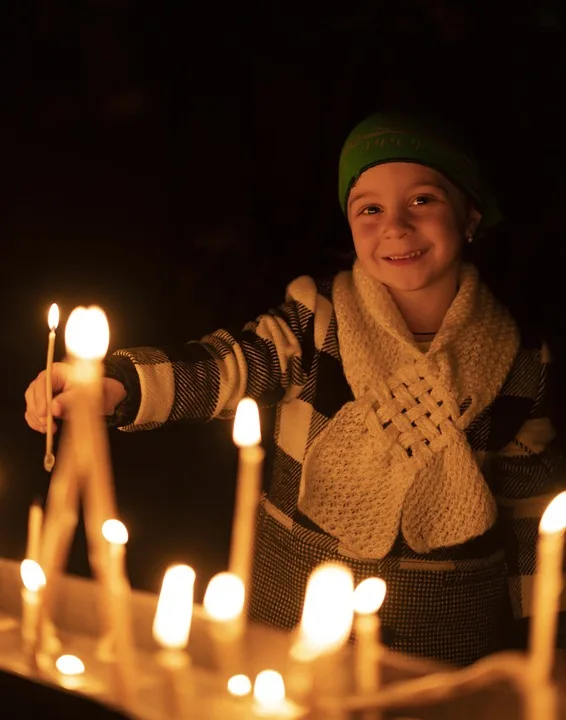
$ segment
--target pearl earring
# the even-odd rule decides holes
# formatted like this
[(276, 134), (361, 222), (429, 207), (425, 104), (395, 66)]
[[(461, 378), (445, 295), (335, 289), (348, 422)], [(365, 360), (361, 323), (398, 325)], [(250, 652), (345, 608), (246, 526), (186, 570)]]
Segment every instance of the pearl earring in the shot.
[(466, 238), (468, 243), (471, 244), (473, 242), (473, 238), (474, 239), (472, 234), (471, 234)]

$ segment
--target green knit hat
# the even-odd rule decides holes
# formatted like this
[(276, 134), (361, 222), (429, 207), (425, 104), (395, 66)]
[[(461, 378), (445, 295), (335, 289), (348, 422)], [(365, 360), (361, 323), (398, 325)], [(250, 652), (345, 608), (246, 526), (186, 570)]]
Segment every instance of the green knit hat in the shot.
[(339, 164), (339, 199), (343, 211), (347, 215), (347, 202), (351, 189), (363, 172), (376, 165), (393, 162), (410, 162), (424, 165), (434, 169), (446, 176), (452, 183), (470, 197), (474, 205), (483, 215), (478, 230), (479, 234), (500, 222), (503, 218), (495, 198), (480, 176), (478, 166), (461, 141), (454, 138), (454, 133), (429, 118), (410, 116), (399, 113), (382, 112), (373, 115), (358, 124), (348, 137), (342, 149)]

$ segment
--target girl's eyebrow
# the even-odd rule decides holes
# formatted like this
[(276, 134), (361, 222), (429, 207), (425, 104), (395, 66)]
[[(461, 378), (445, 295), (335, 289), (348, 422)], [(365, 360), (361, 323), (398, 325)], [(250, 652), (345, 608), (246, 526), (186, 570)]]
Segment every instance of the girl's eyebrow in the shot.
[(350, 206), (355, 202), (366, 198), (370, 196), (374, 196), (378, 193), (374, 192), (361, 192), (354, 195), (351, 195), (348, 204)]
[(417, 181), (410, 185), (407, 189), (413, 189), (419, 187), (428, 187), (433, 188), (440, 191), (447, 196), (447, 189), (440, 183), (432, 181)]

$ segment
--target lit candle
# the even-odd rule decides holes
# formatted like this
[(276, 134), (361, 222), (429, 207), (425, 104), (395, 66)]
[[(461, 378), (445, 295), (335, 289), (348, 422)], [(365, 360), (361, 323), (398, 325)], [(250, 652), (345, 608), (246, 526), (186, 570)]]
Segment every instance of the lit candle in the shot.
[(246, 594), (246, 602), (249, 597), (257, 510), (262, 488), (262, 471), (265, 452), (260, 445), (261, 435), (258, 407), (254, 400), (245, 397), (238, 405), (234, 423), (233, 434), (234, 443), (239, 447), (239, 462), (229, 561), (229, 571), (242, 579)]
[(102, 535), (107, 542), (109, 550), (108, 557), (109, 576), (113, 587), (118, 588), (122, 587), (126, 575), (125, 560), (125, 547), (128, 541), (128, 532), (126, 526), (120, 521), (115, 519), (111, 519), (104, 522), (102, 526)]
[[(312, 572), (307, 584), (302, 616), (297, 639), (291, 649), (291, 656), (299, 665), (294, 667), (291, 677), (298, 697), (310, 696), (310, 702), (316, 705), (321, 696), (330, 696), (337, 701), (343, 692), (343, 679), (344, 675), (340, 650), (346, 643), (351, 633), (353, 621), (353, 599), (354, 585), (351, 570), (344, 564), (327, 562), (320, 565)], [(338, 719), (341, 715), (338, 709), (333, 717)]]
[(50, 479), (41, 533), (40, 562), (48, 580), (42, 595), (41, 630), (41, 643), (42, 653), (48, 656), (53, 656), (60, 652), (61, 646), (52, 618), (55, 606), (57, 582), (65, 567), (65, 562), (79, 518), (79, 489), (72, 445), (67, 426), (62, 431), (59, 444), (57, 464)]
[(254, 701), (252, 708), (253, 717), (262, 718), (269, 718), (273, 720), (295, 720), (306, 716), (306, 710), (286, 698), (285, 684), (283, 678), (276, 670), (264, 670), (257, 675), (254, 683), (253, 692)]
[(53, 425), (52, 402), (53, 397), (52, 380), (52, 367), (53, 363), (56, 332), (59, 322), (59, 309), (57, 304), (53, 303), (50, 308), (48, 314), (48, 324), (49, 328), (48, 345), (46, 367), (46, 392), (47, 414), (46, 437), (46, 448), (44, 458), (44, 467), (47, 472), (51, 472), (55, 463), (55, 458), (53, 452)]
[(30, 507), (28, 518), (28, 528), (26, 554), (25, 558), (39, 562), (40, 560), (40, 548), (43, 518), (43, 511), (39, 502), (35, 501)]
[(116, 691), (116, 698), (119, 704), (126, 708), (131, 708), (136, 700), (135, 681), (135, 665), (132, 620), (130, 610), (130, 588), (125, 569), (125, 548), (128, 538), (128, 533), (124, 524), (117, 520), (112, 519), (105, 522), (102, 526), (102, 535), (108, 544), (108, 573), (107, 577), (109, 593), (108, 601), (111, 605), (106, 609), (109, 613), (111, 646), (114, 654), (113, 673)]
[(62, 686), (70, 690), (78, 690), (81, 686), (81, 679), (85, 672), (85, 666), (81, 659), (73, 655), (66, 654), (58, 657), (55, 663), (55, 667), (60, 674), (60, 681)]
[(312, 572), (307, 584), (298, 640), (292, 650), (294, 657), (305, 659), (314, 659), (322, 655), (333, 653), (340, 649), (347, 641), (351, 631), (353, 620), (353, 594), (354, 590), (352, 573), (348, 567), (339, 563), (328, 562), (320, 565)]
[[(104, 312), (98, 307), (76, 307), (70, 315), (65, 330), (66, 347), (71, 360), (70, 377), (73, 388), (73, 400), (69, 408), (70, 451), (73, 475), (80, 479), (84, 506), (85, 527), (88, 543), (89, 561), (95, 577), (100, 580), (109, 598), (101, 603), (104, 624), (108, 625), (112, 623), (110, 604), (112, 594), (109, 562), (113, 559), (104, 543), (101, 528), (105, 521), (117, 516), (117, 512), (107, 432), (102, 413), (102, 385), (103, 367), (102, 360), (107, 351), (109, 343), (109, 326)], [(126, 578), (124, 573), (121, 581), (126, 584)]]
[(555, 654), (555, 648), (560, 597), (563, 585), (564, 531), (566, 527), (566, 492), (562, 492), (553, 499), (546, 509), (540, 521), (537, 551), (537, 563), (533, 599), (533, 609), (530, 627), (530, 651), (531, 677), (535, 685), (549, 682), (552, 676)]
[(186, 565), (178, 565), (168, 568), (164, 576), (153, 625), (153, 636), (162, 649), (157, 657), (157, 661), (164, 671), (165, 690), (164, 695), (166, 717), (176, 719), (186, 716), (186, 699), (187, 670), (189, 666), (189, 657), (186, 652), (192, 620), (195, 574), (194, 570)]
[(234, 633), (239, 633), (238, 621), (241, 616), (244, 604), (245, 590), (241, 578), (231, 573), (222, 572), (215, 575), (209, 582), (204, 596), (203, 603), (204, 608), (210, 618), (215, 621), (226, 625), (231, 624)]
[(203, 607), (211, 623), (211, 634), (216, 647), (217, 661), (221, 671), (226, 678), (243, 670), (242, 638), (244, 629), (243, 618), (243, 610), (245, 602), (245, 590), (243, 582), (239, 576), (226, 572), (216, 574), (209, 582), (203, 600)]
[(21, 563), (20, 572), (24, 587), (22, 591), (22, 613), (21, 632), (24, 654), (31, 669), (37, 669), (38, 631), (41, 607), (41, 595), (46, 582), (46, 577), (39, 563), (30, 559), (26, 559)]
[[(359, 583), (354, 592), (354, 609), (355, 613), (354, 626), (357, 641), (355, 651), (355, 682), (357, 692), (363, 695), (371, 695), (378, 691), (380, 683), (380, 622), (377, 613), (381, 607), (386, 593), (386, 584), (381, 578), (371, 577)], [(372, 711), (364, 716), (371, 720), (377, 720), (377, 711)]]
[(238, 674), (229, 678), (227, 682), (227, 690), (232, 696), (240, 698), (248, 696), (252, 690), (252, 684), (248, 676), (244, 674)]
[(98, 307), (83, 308), (79, 307), (73, 310), (68, 320), (65, 330), (66, 347), (71, 359), (70, 377), (74, 387), (75, 399), (69, 411), (70, 421), (78, 473), (88, 479), (86, 490), (87, 509), (92, 517), (98, 543), (101, 523), (117, 514), (113, 486), (107, 435), (102, 414), (102, 395), (103, 359), (109, 347), (109, 328), (105, 313)]

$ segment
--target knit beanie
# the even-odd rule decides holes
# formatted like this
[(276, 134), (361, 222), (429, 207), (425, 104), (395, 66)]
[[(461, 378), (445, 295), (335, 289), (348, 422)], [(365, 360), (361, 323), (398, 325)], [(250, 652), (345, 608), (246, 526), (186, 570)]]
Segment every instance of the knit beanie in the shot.
[(470, 198), (473, 204), (483, 217), (476, 232), (480, 234), (503, 219), (495, 197), (481, 177), (476, 161), (466, 149), (461, 140), (455, 138), (455, 134), (436, 120), (414, 115), (407, 115), (396, 112), (380, 112), (365, 119), (355, 127), (346, 140), (341, 152), (339, 164), (339, 199), (343, 211), (347, 215), (347, 201), (351, 190), (362, 173), (376, 165), (394, 162), (408, 162), (424, 165), (441, 173)]

